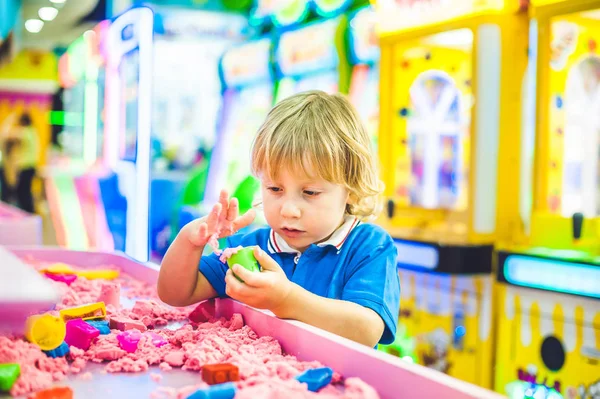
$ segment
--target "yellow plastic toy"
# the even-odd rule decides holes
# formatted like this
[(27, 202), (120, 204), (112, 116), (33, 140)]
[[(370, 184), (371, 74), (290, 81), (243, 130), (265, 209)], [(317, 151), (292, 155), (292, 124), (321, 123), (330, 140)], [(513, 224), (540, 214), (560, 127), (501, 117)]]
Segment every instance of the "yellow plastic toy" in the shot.
[(55, 349), (62, 344), (66, 335), (66, 328), (65, 323), (61, 318), (53, 316), (49, 314), (44, 314), (42, 315), (34, 315), (29, 317), (26, 322), (25, 336), (28, 341), (37, 345), (43, 350), (47, 351)]
[(96, 302), (98, 303), (89, 304), (71, 308), (60, 310), (60, 315), (64, 322), (75, 319), (89, 320), (102, 319), (106, 318), (106, 308), (104, 302)]
[(511, 238), (499, 243), (498, 270), (498, 342), (496, 358), (495, 390), (515, 399), (530, 397), (581, 399), (597, 397), (600, 387), (600, 107), (600, 0), (531, 0), (530, 16), (538, 28), (533, 33), (537, 40), (537, 68), (537, 115), (535, 127), (535, 148), (531, 148), (531, 162), (524, 167), (533, 171), (531, 178), (520, 182), (523, 190), (521, 198), (527, 201), (519, 218), (513, 220), (514, 229)]
[(62, 263), (56, 263), (44, 269), (40, 270), (40, 272), (50, 274), (66, 274), (75, 275), (89, 279), (101, 279), (112, 280), (118, 278), (120, 274), (119, 271), (110, 269), (77, 269), (69, 265)]
[(492, 387), (494, 339), (492, 317), (493, 280), (492, 270), (494, 242), (498, 236), (508, 235), (508, 229), (503, 222), (505, 215), (518, 214), (518, 200), (501, 200), (500, 196), (517, 196), (513, 181), (519, 174), (519, 166), (522, 88), (527, 64), (528, 16), (518, 0), (438, 1), (415, 0), (411, 1), (372, 1), (377, 14), (381, 48), (379, 154), (388, 212), (377, 221), (393, 236), (397, 247), (401, 290), (399, 322), (416, 344), (415, 351), (418, 362), (463, 380), (488, 388)]

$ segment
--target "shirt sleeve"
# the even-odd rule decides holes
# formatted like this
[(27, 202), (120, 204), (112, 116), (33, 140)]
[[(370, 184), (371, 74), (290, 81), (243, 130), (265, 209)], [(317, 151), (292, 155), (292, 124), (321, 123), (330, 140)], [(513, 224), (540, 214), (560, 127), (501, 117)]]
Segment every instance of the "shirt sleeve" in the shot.
[(219, 297), (226, 297), (225, 290), (226, 287), (224, 279), (228, 268), (227, 264), (221, 262), (216, 254), (213, 253), (209, 255), (202, 256), (199, 267), (199, 271), (203, 274), (215, 290)]
[(354, 265), (350, 265), (347, 274), (346, 282), (342, 291), (341, 299), (355, 303), (373, 310), (382, 318), (385, 326), (384, 332), (379, 342), (381, 344), (391, 344), (395, 339), (397, 327), (399, 309), (400, 287), (396, 261), (397, 257), (397, 250), (391, 239), (389, 241), (371, 251), (367, 255)]
[[(225, 278), (228, 268), (227, 264), (219, 260), (219, 256), (213, 253), (212, 254), (200, 257), (199, 271), (204, 275), (215, 290), (218, 296), (223, 298), (228, 297), (225, 292), (226, 289)], [(225, 248), (233, 248), (239, 246), (244, 246), (258, 245), (265, 233), (258, 230), (247, 233), (242, 232), (226, 238)]]
[[(228, 269), (228, 265), (220, 261), (219, 257), (214, 253), (208, 255), (202, 256), (199, 266), (199, 271), (204, 275), (220, 297), (227, 297), (225, 290), (226, 290), (225, 277)], [(240, 241), (241, 235), (235, 235), (226, 238), (226, 248), (231, 248), (239, 245), (241, 240)]]

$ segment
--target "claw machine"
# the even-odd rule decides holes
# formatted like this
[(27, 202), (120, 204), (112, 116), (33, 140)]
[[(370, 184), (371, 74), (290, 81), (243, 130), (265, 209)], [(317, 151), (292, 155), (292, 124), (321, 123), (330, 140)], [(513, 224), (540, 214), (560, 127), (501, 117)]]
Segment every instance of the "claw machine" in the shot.
[(60, 136), (62, 151), (50, 160), (43, 170), (45, 193), (50, 211), (53, 228), (58, 245), (71, 249), (82, 249), (111, 250), (120, 249), (114, 244), (118, 241), (118, 233), (111, 229), (113, 223), (108, 223), (107, 210), (110, 216), (111, 203), (104, 201), (101, 188), (105, 179), (109, 179), (110, 173), (104, 169), (102, 159), (104, 95), (105, 58), (104, 43), (110, 21), (103, 21), (74, 41), (59, 61), (59, 75), (62, 88), (62, 99), (65, 112), (53, 111), (50, 117), (63, 127)]
[(381, 48), (380, 73), (380, 122), (379, 153), (385, 186), (386, 212), (378, 221), (394, 238), (398, 251), (398, 268), (402, 286), (397, 354), (460, 379), (491, 388), (493, 344), (492, 312), (493, 282), (492, 272), (493, 246), (495, 238), (508, 234), (503, 219), (518, 212), (517, 189), (511, 181), (519, 172), (519, 144), (521, 109), (521, 93), (527, 60), (528, 21), (526, 13), (519, 1), (421, 1), (401, 2), (379, 0), (373, 3), (377, 13)]
[(350, 60), (352, 67), (349, 95), (351, 101), (356, 108), (372, 139), (373, 150), (377, 149), (377, 136), (379, 117), (379, 42), (376, 30), (377, 17), (372, 7), (362, 7), (350, 15), (348, 32), (350, 53)]
[(223, 112), (221, 118), (222, 129), (217, 137), (209, 165), (208, 175), (204, 198), (207, 210), (218, 201), (220, 190), (225, 189), (239, 200), (240, 213), (244, 213), (250, 209), (260, 186), (249, 170), (251, 150), (254, 137), (273, 105), (275, 91), (273, 71), (271, 66), (272, 48), (273, 41), (269, 36), (232, 47), (221, 58), (220, 69), (224, 87), (223, 102)]
[(499, 306), (498, 343), (495, 389), (517, 399), (532, 397), (580, 399), (597, 397), (600, 391), (600, 57), (597, 52), (597, 44), (600, 40), (600, 1), (532, 0), (530, 12), (537, 40), (537, 123), (533, 172), (534, 187), (531, 210), (512, 240), (503, 242), (498, 255)]
[(247, 19), (239, 14), (153, 6), (149, 7), (135, 7), (117, 17), (109, 29), (107, 88), (106, 97), (107, 115), (105, 148), (109, 165), (118, 177), (118, 191), (128, 200), (124, 210), (127, 220), (124, 236), (125, 253), (139, 261), (159, 260), (169, 246), (173, 223), (188, 192), (193, 197), (203, 195), (206, 178), (207, 160), (215, 140), (218, 116), (222, 107), (221, 86), (218, 73), (218, 61), (227, 48), (244, 40), (249, 33)]
[(298, 28), (283, 32), (279, 37), (275, 52), (275, 58), (278, 80), (276, 102), (300, 92), (310, 90), (320, 90), (330, 93), (347, 93), (350, 79), (350, 66), (347, 59), (347, 47), (346, 43), (347, 19), (346, 15), (339, 15), (323, 20), (316, 20)]

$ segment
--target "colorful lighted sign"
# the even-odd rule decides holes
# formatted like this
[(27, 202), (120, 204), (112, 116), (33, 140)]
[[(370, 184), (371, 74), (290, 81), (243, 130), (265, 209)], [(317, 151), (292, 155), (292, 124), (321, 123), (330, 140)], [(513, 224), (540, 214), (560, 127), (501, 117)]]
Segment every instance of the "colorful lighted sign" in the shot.
[(339, 60), (336, 46), (330, 45), (335, 39), (337, 30), (341, 20), (336, 18), (315, 24), (313, 24), (301, 29), (287, 32), (281, 35), (276, 54), (277, 61), (277, 65), (281, 74), (285, 76), (297, 76), (323, 70), (330, 69), (337, 67)]
[(343, 11), (352, 4), (352, 0), (313, 0), (317, 13), (324, 16), (331, 16), (336, 15)]
[(351, 46), (351, 56), (354, 64), (364, 64), (376, 62), (379, 58), (380, 54), (380, 50), (378, 36), (376, 30), (376, 22), (377, 16), (372, 8), (368, 7), (360, 10), (352, 17), (349, 25)]
[(226, 87), (237, 87), (246, 85), (252, 82), (265, 81), (271, 79), (270, 57), (271, 45), (272, 43), (270, 39), (264, 38), (235, 47), (227, 51), (222, 58), (222, 74)]
[(304, 20), (308, 13), (309, 8), (309, 4), (308, 0), (257, 0), (255, 8), (251, 11), (250, 23), (255, 26), (270, 22), (276, 26), (280, 27), (289, 26)]
[(439, 254), (436, 248), (432, 246), (424, 244), (400, 240), (394, 240), (394, 243), (397, 249), (397, 263), (399, 267), (415, 268), (420, 269), (433, 270), (437, 268), (439, 261)]
[(561, 261), (552, 259), (546, 259), (531, 257), (520, 255), (509, 255), (504, 262), (503, 270), (505, 279), (511, 284), (532, 288), (585, 296), (595, 298), (600, 298), (600, 266), (589, 265), (585, 264)]
[(249, 32), (249, 26), (246, 18), (241, 15), (233, 14), (226, 14), (200, 10), (182, 10), (158, 7), (154, 7), (154, 12), (159, 16), (162, 23), (162, 30), (161, 34), (165, 36), (175, 36), (179, 39), (184, 39), (188, 38), (195, 39), (201, 37), (213, 36), (221, 38), (236, 39), (244, 39)]
[(508, 11), (518, 11), (521, 7), (518, 0), (378, 0), (373, 4), (379, 17), (379, 28), (381, 33), (392, 32), (416, 28), (427, 25), (445, 22), (455, 19), (474, 15), (487, 12)]

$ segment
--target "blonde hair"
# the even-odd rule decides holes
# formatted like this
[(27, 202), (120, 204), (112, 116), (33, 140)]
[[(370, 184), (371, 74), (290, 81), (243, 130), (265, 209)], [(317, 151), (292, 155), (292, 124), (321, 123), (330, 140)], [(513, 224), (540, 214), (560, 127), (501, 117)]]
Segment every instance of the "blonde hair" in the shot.
[(308, 170), (315, 171), (320, 178), (333, 183), (343, 185), (350, 192), (350, 199), (346, 209), (347, 213), (363, 219), (370, 219), (380, 211), (379, 199), (383, 186), (378, 174), (375, 156), (370, 146), (371, 140), (356, 111), (346, 98), (338, 94), (329, 95), (321, 91), (307, 91), (289, 97), (278, 103), (269, 113), (265, 121), (259, 129), (252, 148), (252, 171), (257, 176), (264, 174), (276, 180), (280, 170), (287, 168), (292, 171), (302, 171), (309, 176)]

